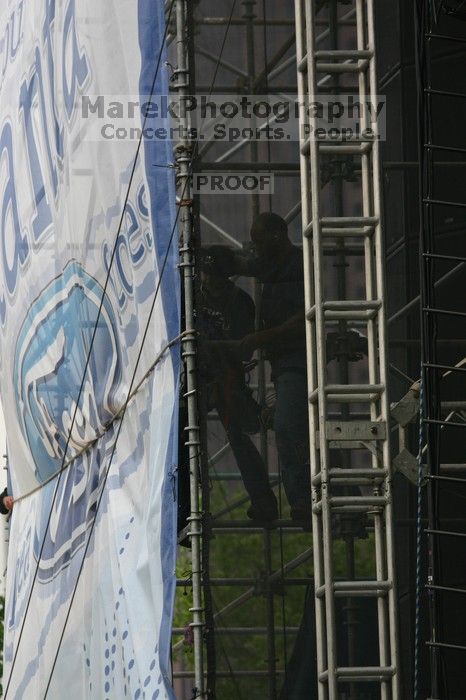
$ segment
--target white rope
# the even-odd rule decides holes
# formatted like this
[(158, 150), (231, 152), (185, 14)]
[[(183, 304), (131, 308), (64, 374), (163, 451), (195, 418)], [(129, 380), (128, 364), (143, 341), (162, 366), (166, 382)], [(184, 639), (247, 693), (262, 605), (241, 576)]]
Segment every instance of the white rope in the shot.
[(108, 421), (103, 430), (99, 433), (78, 452), (73, 455), (61, 468), (31, 490), (13, 499), (15, 504), (25, 499), (34, 494), (54, 480), (58, 476), (67, 469), (78, 459), (98, 442), (121, 417), (124, 413), (128, 405), (140, 390), (144, 383), (145, 383), (168, 350), (182, 340), (184, 336), (191, 334), (193, 331), (186, 330), (174, 338), (164, 346), (146, 372), (136, 386), (129, 395), (124, 403), (115, 415)]

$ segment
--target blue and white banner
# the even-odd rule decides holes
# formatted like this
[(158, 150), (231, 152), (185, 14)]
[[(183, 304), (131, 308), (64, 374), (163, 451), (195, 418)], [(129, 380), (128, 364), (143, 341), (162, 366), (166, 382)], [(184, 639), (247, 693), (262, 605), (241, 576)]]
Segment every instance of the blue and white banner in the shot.
[[(179, 333), (179, 296), (176, 235), (173, 240), (175, 195), (170, 141), (143, 141), (137, 158), (137, 141), (98, 141), (89, 137), (95, 115), (83, 119), (82, 100), (87, 95), (150, 95), (156, 74), (155, 95), (168, 94), (167, 73), (162, 47), (164, 36), (164, 0), (3, 0), (0, 10), (0, 391), (6, 419), (10, 475), (15, 501), (12, 517), (6, 593), (4, 694), (10, 699), (174, 698), (170, 683), (169, 650), (175, 580), (178, 345), (173, 345), (141, 383), (155, 359)], [(129, 403), (123, 421), (115, 418), (127, 399), (136, 366), (135, 384), (142, 384)]]

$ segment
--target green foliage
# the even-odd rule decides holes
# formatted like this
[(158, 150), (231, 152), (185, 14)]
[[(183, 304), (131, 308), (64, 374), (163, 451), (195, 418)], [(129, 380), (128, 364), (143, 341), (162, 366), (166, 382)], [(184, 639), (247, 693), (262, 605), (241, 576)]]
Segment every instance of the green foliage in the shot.
[[(218, 675), (216, 696), (222, 700), (261, 700), (268, 695), (267, 661), (268, 657), (267, 636), (263, 631), (267, 628), (268, 618), (266, 573), (269, 566), (271, 572), (281, 571), (282, 567), (307, 551), (310, 557), (284, 575), (285, 586), (278, 579), (273, 588), (273, 619), (275, 630), (275, 655), (277, 659), (277, 669), (283, 670), (293, 650), (296, 633), (285, 628), (298, 628), (301, 623), (306, 586), (287, 584), (287, 580), (313, 578), (312, 551), (312, 535), (308, 532), (275, 529), (259, 533), (217, 534), (211, 539), (210, 556), (210, 577), (214, 579), (250, 579), (242, 585), (212, 586), (213, 608), (214, 615), (242, 594), (250, 596), (242, 604), (216, 619), (216, 663)], [(178, 564), (178, 577), (188, 581), (186, 588), (178, 587), (174, 625), (184, 628), (191, 620), (189, 609), (192, 604), (189, 582), (191, 567), (190, 550), (182, 549)], [(373, 578), (374, 545), (373, 535), (365, 539), (354, 540), (354, 556), (355, 576)], [(346, 578), (348, 563), (348, 542), (336, 538), (334, 546), (335, 577)], [(180, 643), (174, 658), (175, 662), (182, 663), (183, 670), (193, 670), (193, 647)], [(224, 495), (216, 485), (212, 491), (211, 513), (225, 507)], [(255, 634), (230, 634), (223, 632), (227, 627), (242, 628), (258, 628)], [(264, 675), (258, 678), (236, 676), (234, 671), (261, 671)], [(245, 507), (234, 510), (235, 518), (244, 522), (246, 518)], [(229, 493), (229, 501), (242, 496), (242, 492)], [(278, 688), (282, 685), (283, 675), (277, 677)], [(175, 643), (183, 638), (176, 636)], [(271, 559), (267, 561), (267, 550)]]

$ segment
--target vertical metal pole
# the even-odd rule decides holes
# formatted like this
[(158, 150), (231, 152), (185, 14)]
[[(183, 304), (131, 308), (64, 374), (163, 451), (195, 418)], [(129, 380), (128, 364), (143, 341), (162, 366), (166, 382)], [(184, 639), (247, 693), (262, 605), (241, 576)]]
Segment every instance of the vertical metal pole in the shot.
[(270, 578), (273, 572), (272, 561), (272, 550), (271, 533), (269, 529), (264, 529), (263, 540), (265, 565), (266, 569), (265, 593), (266, 601), (267, 629), (267, 649), (269, 674), (268, 679), (270, 700), (276, 700), (277, 695), (276, 672), (275, 624), (273, 583)]
[[(385, 494), (387, 501), (385, 511), (385, 537), (387, 577), (392, 581), (392, 585), (388, 592), (388, 607), (390, 648), (391, 654), (387, 655), (389, 661), (396, 671), (392, 679), (392, 700), (398, 700), (401, 694), (398, 651), (399, 647), (398, 636), (397, 604), (395, 560), (395, 553), (393, 533), (393, 525), (392, 482), (390, 474), (385, 483)], [(381, 176), (380, 167), (379, 139), (375, 137), (373, 145), (373, 185), (375, 214), (379, 217), (379, 222), (375, 229), (377, 293), (378, 298), (382, 300), (386, 299), (384, 267), (384, 244), (381, 225), (382, 217)], [(388, 378), (388, 366), (385, 303), (382, 303), (378, 313), (378, 344), (380, 375), (380, 383), (386, 387), (381, 399), (381, 419), (389, 425), (390, 416), (388, 390), (387, 382)], [(373, 50), (374, 54), (369, 67), (369, 92), (371, 100), (375, 102), (377, 94), (376, 54), (375, 35), (374, 0), (367, 0), (367, 9), (368, 45)], [(387, 439), (383, 441), (383, 466), (391, 467), (391, 456), (389, 434), (387, 431)]]
[[(206, 700), (203, 655), (203, 641), (204, 613), (202, 598), (202, 563), (201, 559), (202, 517), (200, 509), (200, 480), (201, 470), (200, 447), (200, 426), (198, 404), (197, 365), (197, 350), (194, 311), (194, 273), (195, 259), (192, 234), (193, 230), (191, 188), (191, 171), (192, 145), (190, 141), (182, 138), (176, 148), (175, 157), (176, 158), (180, 214), (180, 248), (182, 276), (184, 292), (185, 334), (182, 346), (182, 356), (185, 364), (188, 423), (185, 429), (189, 454), (190, 476), (190, 495), (191, 507), (189, 535), (191, 543), (192, 571), (192, 587), (193, 603), (191, 608), (194, 649), (195, 698)], [(179, 99), (180, 129), (182, 136), (189, 133), (190, 121), (186, 103), (189, 93), (189, 58), (187, 15), (187, 0), (176, 0), (176, 17), (177, 67), (175, 73), (174, 88), (178, 91)]]
[[(327, 381), (325, 326), (323, 304), (323, 267), (321, 209), (320, 204), (320, 161), (319, 147), (315, 138), (311, 136), (309, 141), (310, 155), (310, 174), (312, 198), (311, 206), (312, 216), (312, 239), (314, 274), (315, 314), (315, 345), (317, 373), (317, 395), (319, 442), (319, 454), (321, 482), (321, 509), (323, 544), (323, 562), (324, 574), (327, 660), (327, 677), (329, 700), (337, 700), (338, 694), (336, 671), (337, 662), (336, 653), (336, 636), (333, 564), (333, 550), (331, 516), (328, 498), (329, 483), (328, 478), (328, 447), (326, 437), (327, 398), (325, 389)], [(314, 57), (316, 49), (315, 34), (315, 5), (312, 0), (306, 3), (306, 27), (308, 94), (313, 97), (316, 93), (317, 78)], [(317, 125), (316, 115), (312, 114), (309, 121), (314, 133)]]
[[(275, 616), (273, 590), (272, 586), (268, 583), (265, 589), (265, 598), (267, 629), (267, 651), (269, 700), (276, 700), (277, 691), (276, 680)], [(252, 94), (254, 88), (256, 74), (255, 57), (255, 30), (254, 25), (256, 0), (243, 0), (244, 11), (243, 15), (246, 25), (247, 57), (248, 87)], [(258, 369), (258, 403), (263, 407), (265, 400), (266, 388), (265, 367), (262, 350), (260, 351)], [(264, 551), (264, 558), (266, 566), (267, 574), (271, 571), (271, 545), (270, 534), (265, 531), (263, 539)], [(254, 298), (256, 309), (256, 329), (260, 328), (261, 285), (255, 280), (254, 287)], [(267, 433), (261, 426), (260, 440), (261, 455), (267, 467), (268, 461), (268, 454)], [(253, 220), (259, 214), (260, 210), (258, 194), (254, 193), (251, 198)], [(252, 140), (250, 148), (251, 162), (254, 163), (258, 161), (258, 149), (256, 141)]]
[[(381, 215), (373, 200), (371, 184), (371, 158), (369, 154), (363, 154), (361, 160), (363, 195), (363, 216)], [(384, 562), (385, 558), (384, 545), (384, 525), (382, 513), (374, 512), (375, 562), (377, 580), (384, 580), (386, 576)], [(377, 279), (377, 272), (374, 268), (374, 256), (378, 253), (372, 236), (365, 239), (366, 297), (370, 300), (377, 298), (377, 291), (374, 284)], [(379, 650), (380, 665), (387, 666), (389, 657), (387, 646), (388, 640), (386, 601), (380, 597), (377, 599)], [(377, 382), (377, 324), (372, 319), (368, 324), (368, 358), (369, 380), (372, 384)], [(364, 50), (366, 46), (365, 36), (366, 32), (366, 0), (356, 0), (357, 34), (357, 44), (358, 50)], [(359, 99), (364, 101), (367, 96), (367, 76), (360, 72), (359, 79)], [(381, 700), (388, 700), (388, 690), (386, 682), (381, 684)], [(377, 420), (377, 412), (375, 404), (371, 403), (370, 408), (370, 414), (371, 420)], [(375, 469), (380, 464), (377, 455), (372, 455), (372, 463)], [(362, 127), (368, 126), (365, 112)], [(372, 43), (369, 48), (374, 48)]]
[[(431, 147), (433, 136), (432, 96), (429, 92), (432, 87), (432, 40), (430, 36), (433, 30), (433, 9), (425, 2), (423, 9), (419, 9), (421, 22), (420, 29), (422, 36), (419, 41), (423, 46), (424, 55), (418, 68), (421, 84), (422, 96), (419, 101), (421, 165), (420, 178), (421, 215), (421, 237), (420, 241), (422, 253), (435, 253), (434, 210), (430, 200), (434, 197), (433, 186), (433, 171), (434, 157)], [(427, 418), (437, 420), (441, 418), (439, 408), (439, 382), (438, 373), (424, 365), (437, 362), (438, 316), (425, 311), (426, 308), (435, 308), (435, 260), (422, 254), (420, 262), (421, 292), (421, 324), (422, 378), (425, 400), (423, 421)], [(431, 698), (436, 699), (441, 697), (443, 668), (442, 659), (442, 648), (438, 646), (440, 642), (438, 591), (434, 588), (430, 588), (428, 600), (430, 623), (430, 642), (429, 649)], [(430, 476), (439, 476), (439, 425), (431, 423), (424, 423), (427, 471)], [(428, 530), (441, 530), (438, 520), (438, 481), (429, 478), (427, 488)], [(439, 584), (438, 573), (439, 542), (435, 535), (428, 534), (427, 580), (429, 586)]]
[[(252, 94), (254, 87), (256, 74), (255, 63), (255, 37), (254, 20), (256, 16), (254, 13), (254, 8), (256, 4), (256, 0), (243, 0), (244, 12), (243, 17), (246, 23), (247, 62), (248, 82), (248, 88)], [(263, 407), (265, 400), (266, 388), (265, 369), (265, 365), (262, 351), (259, 352), (258, 379), (258, 403)], [(254, 285), (254, 300), (256, 308), (256, 330), (260, 329), (261, 284), (255, 280)], [(268, 454), (267, 431), (261, 427), (260, 440), (261, 455), (266, 465), (268, 464)], [(253, 193), (251, 199), (252, 219), (254, 220), (260, 212), (259, 199), (258, 193)], [(252, 165), (258, 161), (258, 147), (256, 141), (251, 140), (250, 149)], [(253, 115), (253, 122), (252, 127), (255, 128), (256, 124), (256, 120)]]
[[(303, 230), (304, 276), (310, 283), (305, 285), (305, 308), (310, 309), (315, 305), (313, 271), (313, 254), (310, 235), (306, 228), (311, 220), (310, 179), (307, 157), (301, 148), (300, 153), (301, 187), (301, 207)], [(300, 145), (304, 140), (304, 127), (308, 125), (308, 113), (306, 107), (306, 97), (307, 93), (305, 69), (302, 64), (305, 58), (307, 45), (306, 30), (305, 0), (295, 0), (295, 12), (297, 59), (298, 70), (297, 79), (300, 120)], [(318, 429), (318, 413), (316, 404), (312, 403), (309, 407), (310, 469), (312, 504), (318, 501), (318, 491), (315, 480), (320, 471), (320, 467), (316, 437)], [(325, 671), (327, 666), (326, 637), (325, 599), (321, 596), (315, 599), (316, 625), (317, 672), (319, 678)], [(313, 509), (312, 520), (314, 563), (314, 582), (316, 591), (324, 585), (322, 542), (322, 526), (320, 516)], [(310, 350), (315, 344), (315, 325), (312, 319), (306, 323), (307, 366), (308, 390), (310, 395), (317, 389), (317, 372), (316, 361)], [(326, 700), (328, 696), (325, 684), (318, 682), (318, 700)]]

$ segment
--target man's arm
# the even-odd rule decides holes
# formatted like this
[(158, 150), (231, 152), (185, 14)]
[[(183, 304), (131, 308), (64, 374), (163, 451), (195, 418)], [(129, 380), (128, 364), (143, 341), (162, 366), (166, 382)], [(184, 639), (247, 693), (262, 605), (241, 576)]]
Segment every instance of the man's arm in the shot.
[(250, 277), (260, 277), (261, 270), (257, 258), (241, 250), (235, 250), (223, 245), (212, 245), (204, 248), (201, 253), (204, 266), (210, 265), (220, 273), (228, 277), (235, 275)]
[(280, 325), (261, 331), (249, 334), (240, 343), (242, 357), (249, 357), (256, 349), (262, 349), (266, 347), (279, 349), (281, 345), (286, 345), (291, 340), (304, 340), (305, 336), (305, 316), (304, 311), (299, 311)]

